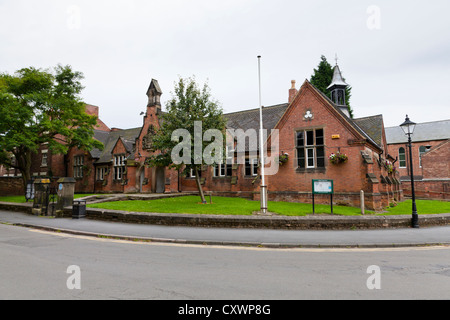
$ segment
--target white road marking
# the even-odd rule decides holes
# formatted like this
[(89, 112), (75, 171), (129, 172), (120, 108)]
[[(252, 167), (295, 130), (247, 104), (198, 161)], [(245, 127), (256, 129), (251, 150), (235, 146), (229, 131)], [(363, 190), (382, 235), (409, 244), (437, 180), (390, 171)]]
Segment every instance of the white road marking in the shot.
[(320, 253), (327, 252), (392, 252), (418, 251), (439, 250), (450, 250), (450, 245), (432, 246), (402, 247), (367, 248), (356, 248), (354, 247), (344, 248), (273, 248), (252, 246), (224, 245), (223, 246), (217, 245), (185, 244), (181, 243), (165, 242), (143, 241), (136, 237), (136, 241), (130, 240), (115, 239), (112, 237), (101, 237), (77, 235), (60, 232), (55, 232), (32, 229), (28, 229), (31, 232), (61, 237), (103, 242), (140, 245), (161, 246), (186, 247), (191, 248), (207, 248), (233, 250), (274, 251), (281, 252), (279, 251), (298, 252), (316, 252)]

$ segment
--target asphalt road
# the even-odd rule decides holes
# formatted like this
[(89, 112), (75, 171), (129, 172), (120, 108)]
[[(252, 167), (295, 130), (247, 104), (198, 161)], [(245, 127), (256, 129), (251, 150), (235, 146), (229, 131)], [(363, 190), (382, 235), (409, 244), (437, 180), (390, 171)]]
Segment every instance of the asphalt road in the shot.
[(239, 244), (257, 246), (271, 246), (336, 247), (347, 247), (351, 246), (368, 247), (409, 246), (422, 245), (450, 244), (450, 226), (424, 228), (416, 229), (409, 228), (401, 229), (363, 230), (276, 230), (209, 228), (179, 227), (171, 226), (142, 225), (90, 220), (54, 219), (40, 217), (18, 212), (0, 211), (0, 222), (33, 226), (37, 226), (59, 230), (66, 230), (97, 235), (126, 237), (157, 240), (169, 242), (220, 244)]
[[(450, 246), (412, 248), (320, 249), (275, 249), (248, 247), (183, 245), (179, 244), (131, 242), (46, 232), (2, 224), (0, 228), (0, 299), (49, 299), (53, 300), (78, 299), (168, 299), (209, 300), (214, 299), (251, 300), (332, 299), (450, 299)], [(380, 272), (368, 273), (369, 266), (377, 266)], [(381, 287), (369, 289), (368, 281)], [(69, 288), (70, 284), (79, 284), (81, 288)], [(73, 271), (70, 266), (77, 266), (79, 271)]]

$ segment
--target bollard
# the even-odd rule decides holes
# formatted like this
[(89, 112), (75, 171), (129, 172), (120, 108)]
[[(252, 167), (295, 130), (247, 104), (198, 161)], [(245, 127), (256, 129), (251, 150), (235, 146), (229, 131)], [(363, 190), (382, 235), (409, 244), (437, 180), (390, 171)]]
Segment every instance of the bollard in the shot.
[(365, 209), (364, 196), (364, 192), (362, 189), (360, 192), (360, 198), (361, 210), (361, 214), (364, 215), (365, 213)]

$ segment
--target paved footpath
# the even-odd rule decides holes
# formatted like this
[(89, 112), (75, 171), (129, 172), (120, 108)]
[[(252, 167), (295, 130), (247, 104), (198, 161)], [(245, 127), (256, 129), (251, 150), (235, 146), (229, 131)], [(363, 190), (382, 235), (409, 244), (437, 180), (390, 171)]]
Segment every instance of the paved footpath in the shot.
[(450, 245), (450, 226), (429, 227), (416, 229), (408, 228), (369, 230), (289, 230), (249, 229), (205, 228), (149, 225), (132, 224), (128, 223), (99, 221), (87, 219), (75, 220), (68, 218), (56, 218), (40, 217), (20, 212), (0, 211), (0, 222), (18, 226), (92, 236), (101, 236), (125, 239), (144, 240), (159, 242), (216, 245), (242, 245), (285, 248), (294, 247), (310, 247), (314, 248), (341, 247), (395, 247), (433, 245)]

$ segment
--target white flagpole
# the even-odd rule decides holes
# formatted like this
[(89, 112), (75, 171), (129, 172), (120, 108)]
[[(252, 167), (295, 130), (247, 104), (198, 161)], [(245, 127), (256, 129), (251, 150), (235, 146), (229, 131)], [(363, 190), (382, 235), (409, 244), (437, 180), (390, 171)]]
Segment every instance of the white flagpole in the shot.
[(260, 153), (261, 176), (261, 213), (266, 215), (267, 211), (267, 187), (265, 183), (265, 164), (264, 153), (264, 149), (263, 118), (263, 114), (262, 112), (263, 108), (261, 98), (261, 81), (260, 62), (261, 56), (258, 56), (258, 63), (259, 85), (259, 93), (260, 115), (260, 150), (259, 155)]

